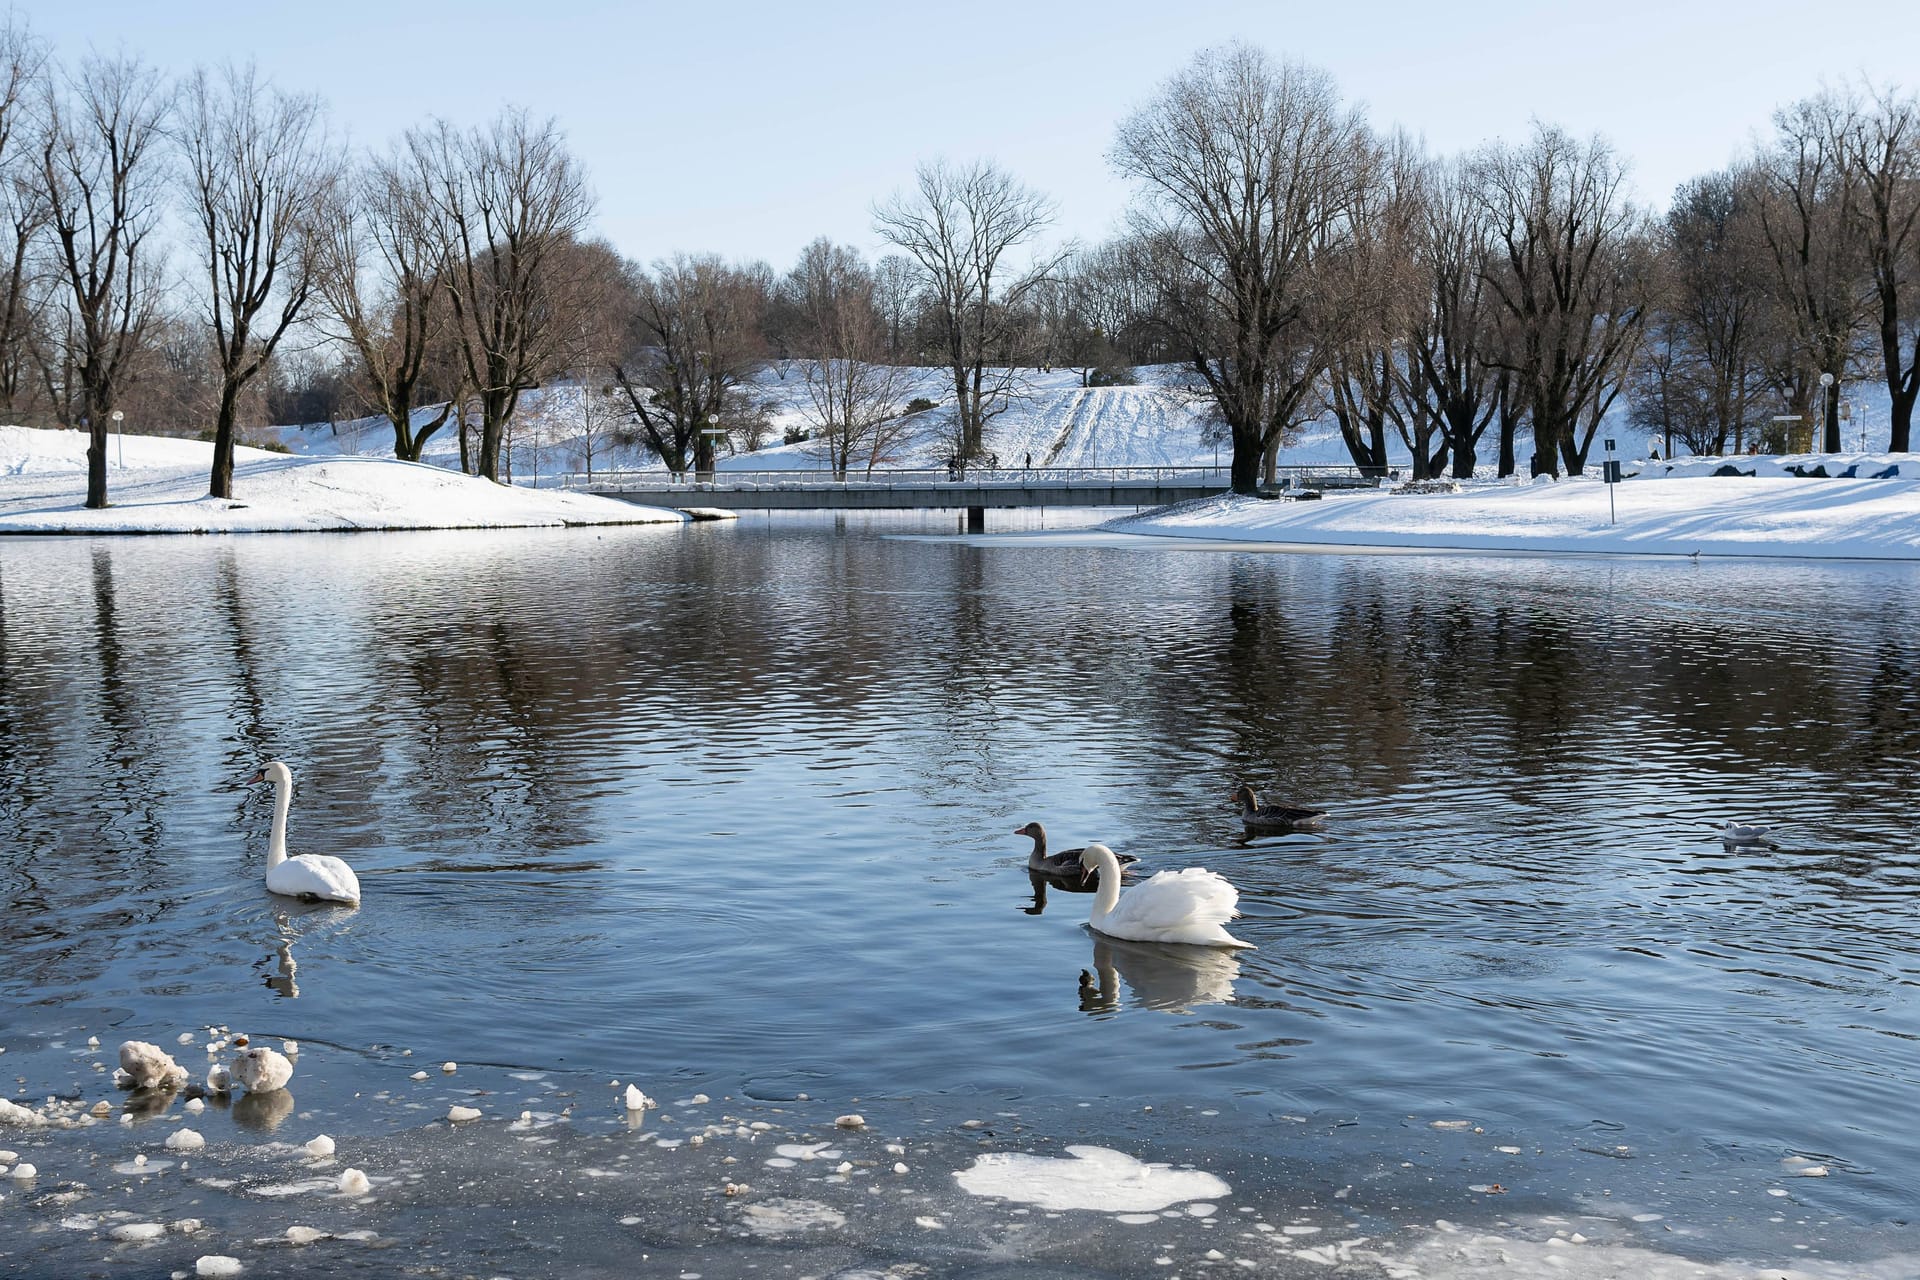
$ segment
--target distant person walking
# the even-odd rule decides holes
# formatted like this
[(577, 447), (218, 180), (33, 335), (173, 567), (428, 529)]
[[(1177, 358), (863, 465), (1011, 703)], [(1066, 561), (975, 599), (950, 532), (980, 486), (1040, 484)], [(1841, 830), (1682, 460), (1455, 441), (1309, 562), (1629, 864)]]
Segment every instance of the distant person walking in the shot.
[(1030, 472), (1031, 470), (1031, 453), (1027, 452), (1024, 457), (1025, 469)]

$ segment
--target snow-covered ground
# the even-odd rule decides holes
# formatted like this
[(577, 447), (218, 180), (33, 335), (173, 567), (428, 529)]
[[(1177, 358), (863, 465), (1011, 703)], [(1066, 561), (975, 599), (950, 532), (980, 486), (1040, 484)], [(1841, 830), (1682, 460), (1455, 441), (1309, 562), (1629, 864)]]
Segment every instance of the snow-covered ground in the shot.
[(364, 457), (299, 458), (250, 448), (236, 449), (233, 501), (206, 497), (213, 447), (206, 442), (133, 436), (109, 441), (108, 509), (85, 510), (86, 440), (83, 432), (0, 427), (0, 533), (156, 533), (525, 527), (684, 521), (681, 513), (584, 495), (503, 487), (435, 467)]
[[(1022, 371), (1017, 393), (989, 426), (988, 447), (1003, 466), (1021, 467), (1030, 454), (1034, 466), (1110, 467), (1211, 464), (1230, 460), (1230, 448), (1212, 442), (1206, 404), (1165, 384), (1169, 370), (1143, 368), (1136, 385), (1083, 388), (1077, 371)], [(588, 468), (582, 430), (584, 389), (574, 383), (561, 383), (523, 394), (510, 452), (515, 483), (536, 486)], [(799, 470), (824, 468), (825, 460), (815, 444), (779, 444), (788, 428), (809, 426), (804, 383), (798, 368), (773, 365), (761, 371), (753, 394), (770, 405), (770, 445), (720, 458), (721, 470)], [(392, 456), (392, 432), (384, 417), (343, 422), (274, 427), (252, 433), (304, 456)], [(883, 466), (926, 468), (942, 466), (949, 451), (944, 409), (921, 414), (909, 438)], [(1351, 459), (1330, 423), (1309, 426), (1279, 460), (1284, 464), (1347, 464)], [(594, 444), (592, 471), (664, 470), (661, 460), (642, 447)], [(945, 404), (953, 398), (949, 373), (939, 368), (914, 369), (902, 390), (902, 401), (921, 396)], [(426, 445), (422, 461), (457, 469), (460, 447), (451, 427), (443, 427)], [(435, 410), (420, 410), (415, 422), (431, 421)], [(617, 406), (610, 400), (600, 414), (603, 422)]]
[[(1826, 558), (1920, 559), (1920, 454), (1715, 459), (1675, 464), (1671, 475), (1659, 462), (1614, 488), (1611, 521), (1608, 487), (1595, 476), (1557, 482), (1471, 484), (1452, 493), (1402, 494), (1386, 490), (1331, 492), (1316, 502), (1223, 497), (1188, 504), (1109, 525), (1126, 533), (1216, 542), (1488, 551)], [(1784, 468), (1823, 464), (1832, 476), (1853, 468), (1854, 478), (1799, 478)], [(1762, 474), (1716, 478), (1710, 471), (1731, 462)]]

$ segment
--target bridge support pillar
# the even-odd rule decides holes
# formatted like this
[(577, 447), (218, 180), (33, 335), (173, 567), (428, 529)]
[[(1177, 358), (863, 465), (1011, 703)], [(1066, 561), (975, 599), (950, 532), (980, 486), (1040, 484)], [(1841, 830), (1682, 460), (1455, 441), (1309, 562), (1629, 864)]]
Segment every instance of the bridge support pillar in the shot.
[(986, 515), (984, 507), (976, 506), (969, 506), (966, 510), (966, 530), (969, 534), (986, 532)]

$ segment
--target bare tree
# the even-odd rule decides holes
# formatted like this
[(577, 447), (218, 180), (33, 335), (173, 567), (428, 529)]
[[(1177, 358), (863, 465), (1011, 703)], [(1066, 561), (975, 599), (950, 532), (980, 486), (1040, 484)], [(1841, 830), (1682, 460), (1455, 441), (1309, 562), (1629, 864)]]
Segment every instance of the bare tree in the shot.
[(1795, 414), (1813, 416), (1814, 382), (1808, 372), (1830, 375), (1818, 417), (1827, 424), (1822, 449), (1836, 453), (1840, 446), (1838, 407), (1841, 384), (1856, 353), (1867, 310), (1860, 285), (1868, 270), (1860, 185), (1849, 179), (1843, 140), (1853, 106), (1839, 97), (1826, 93), (1775, 112), (1776, 137), (1758, 156), (1754, 170), (1761, 177), (1758, 216), (1761, 239), (1771, 264), (1771, 293), (1790, 326), (1794, 359), (1776, 367), (1776, 379)]
[(35, 360), (35, 324), (40, 300), (36, 295), (33, 255), (48, 213), (45, 188), (32, 153), (31, 123), (27, 119), (46, 70), (46, 52), (24, 27), (9, 19), (0, 29), (0, 208), (4, 209), (6, 239), (0, 265), (0, 410), (8, 421), (18, 421), (29, 397)]
[(852, 466), (862, 463), (869, 472), (899, 444), (906, 429), (900, 408), (907, 386), (907, 371), (887, 360), (887, 327), (876, 304), (876, 282), (857, 250), (819, 239), (805, 247), (783, 290), (798, 319), (797, 335), (803, 344), (800, 361), (815, 452), (826, 459), (837, 478), (844, 479)]
[(913, 339), (919, 312), (919, 284), (913, 264), (900, 254), (890, 254), (881, 258), (873, 269), (875, 306), (886, 337), (886, 361), (896, 365), (913, 363)]
[(209, 496), (231, 498), (237, 419), (242, 392), (267, 366), (291, 326), (303, 317), (315, 288), (319, 255), (316, 236), (321, 211), (336, 197), (341, 161), (326, 139), (322, 104), (316, 96), (287, 94), (264, 82), (252, 65), (212, 74), (201, 68), (183, 85), (179, 137), (189, 180), (189, 212), (196, 228), (208, 289), (204, 302), (221, 388), (216, 417)]
[(1686, 182), (1677, 191), (1659, 232), (1655, 303), (1648, 324), (1648, 349), (1634, 376), (1634, 422), (1661, 433), (1670, 457), (1676, 435), (1695, 454), (1721, 454), (1730, 440), (1737, 452), (1744, 447), (1746, 419), (1761, 387), (1760, 343), (1766, 321), (1763, 267), (1751, 229), (1759, 195), (1751, 170), (1719, 172)]
[[(1912, 417), (1916, 398), (1920, 396), (1920, 304), (1914, 295), (1920, 290), (1920, 98), (1889, 89), (1871, 91), (1871, 106), (1849, 110), (1839, 141), (1842, 158), (1859, 193), (1855, 209), (1872, 286), (1873, 313), (1890, 401), (1890, 450), (1903, 453), (1910, 448)], [(1836, 416), (1829, 437), (1837, 436)], [(1837, 384), (1829, 393), (1837, 398)]]
[(1024, 333), (1021, 303), (1065, 254), (1018, 266), (1009, 259), (1015, 249), (1032, 241), (1053, 218), (1052, 204), (989, 161), (960, 166), (935, 161), (920, 165), (912, 193), (898, 193), (874, 209), (876, 231), (917, 263), (922, 289), (931, 301), (954, 386), (955, 459), (965, 462), (984, 456), (988, 423), (1005, 410), (1017, 388)]
[(319, 239), (319, 291), (329, 319), (359, 357), (361, 371), (373, 401), (392, 426), (395, 458), (417, 462), (428, 440), (447, 423), (459, 400), (457, 392), (441, 400), (437, 411), (416, 423), (419, 399), (448, 316), (446, 244), (410, 164), (411, 154), (403, 152), (369, 159), (352, 177), (341, 199), (331, 205)]
[(1491, 227), (1495, 251), (1485, 281), (1505, 315), (1508, 351), (1501, 357), (1524, 396), (1535, 439), (1533, 474), (1580, 474), (1598, 425), (1622, 389), (1643, 329), (1647, 267), (1642, 214), (1624, 198), (1625, 168), (1599, 138), (1581, 146), (1559, 129), (1537, 124), (1532, 140), (1523, 148), (1492, 146), (1477, 159), (1477, 184)]
[(678, 256), (655, 263), (651, 273), (634, 266), (628, 269), (632, 300), (624, 353), (611, 364), (614, 377), (626, 396), (645, 440), (673, 471), (713, 470), (716, 440), (734, 433), (747, 434), (751, 418), (766, 418), (766, 406), (753, 393), (751, 378), (763, 362), (763, 341), (759, 320), (765, 302), (764, 281), (754, 269), (727, 265), (716, 256)]
[(462, 134), (444, 121), (406, 135), (410, 172), (431, 203), (444, 249), (443, 283), (451, 310), (452, 330), (466, 385), (478, 404), (481, 431), (476, 473), (499, 482), (503, 441), (521, 394), (565, 367), (569, 331), (558, 306), (568, 291), (565, 251), (585, 227), (594, 207), (584, 174), (552, 120), (535, 124), (523, 110), (507, 109), (487, 126)]
[(110, 418), (156, 310), (160, 274), (151, 238), (160, 221), (166, 170), (161, 143), (171, 104), (158, 73), (135, 60), (88, 57), (73, 75), (47, 79), (37, 165), (46, 200), (44, 225), (59, 289), (70, 301), (61, 363), (80, 384), (79, 415), (89, 432), (87, 508), (107, 506), (107, 435)]
[[(1483, 207), (1472, 188), (1472, 170), (1456, 161), (1433, 167), (1428, 174), (1412, 247), (1419, 300), (1408, 341), (1409, 372), (1421, 397), (1428, 401), (1442, 426), (1456, 478), (1472, 477), (1477, 464), (1479, 443), (1494, 416), (1499, 400), (1492, 348), (1494, 333), (1485, 278), (1492, 246)], [(1498, 474), (1512, 473), (1510, 446)]]
[(1313, 329), (1319, 287), (1314, 274), (1323, 254), (1349, 238), (1352, 206), (1371, 178), (1369, 134), (1359, 111), (1343, 108), (1330, 76), (1305, 64), (1273, 61), (1256, 48), (1234, 45), (1203, 52), (1120, 127), (1111, 160), (1142, 189), (1134, 216), (1159, 283), (1156, 313), (1231, 433), (1233, 491), (1251, 494), (1258, 484), (1261, 465), (1298, 422), (1324, 362)]
[(1447, 438), (1439, 429), (1442, 420), (1414, 384), (1413, 357), (1406, 345), (1420, 309), (1421, 289), (1414, 244), (1426, 196), (1424, 162), (1414, 142), (1400, 134), (1383, 155), (1377, 179), (1360, 190), (1351, 208), (1351, 233), (1321, 252), (1323, 284), (1316, 323), (1328, 361), (1329, 400), (1352, 459), (1365, 472), (1383, 475), (1386, 469), (1385, 427), (1391, 426), (1412, 456), (1414, 480), (1426, 480), (1444, 468), (1448, 454)]

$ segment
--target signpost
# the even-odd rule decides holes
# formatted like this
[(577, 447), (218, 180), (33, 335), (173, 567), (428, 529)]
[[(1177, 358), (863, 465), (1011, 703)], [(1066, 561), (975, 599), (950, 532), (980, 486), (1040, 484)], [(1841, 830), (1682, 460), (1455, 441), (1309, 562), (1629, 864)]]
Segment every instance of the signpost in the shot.
[(1614, 439), (1608, 438), (1603, 442), (1607, 456), (1603, 461), (1603, 481), (1606, 485), (1609, 498), (1609, 525), (1615, 524), (1615, 503), (1613, 487), (1622, 481), (1621, 462), (1615, 457), (1616, 443)]

